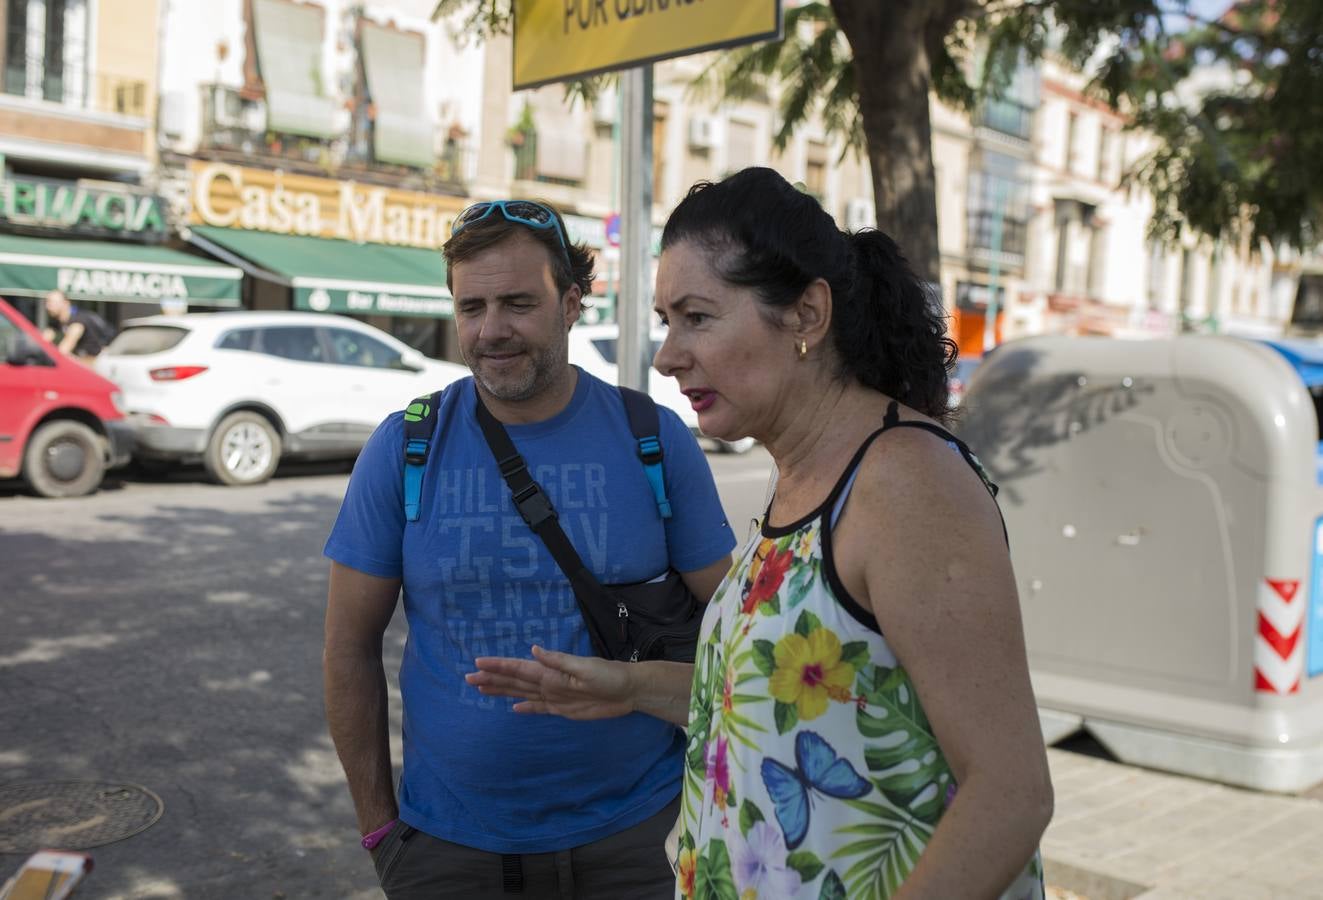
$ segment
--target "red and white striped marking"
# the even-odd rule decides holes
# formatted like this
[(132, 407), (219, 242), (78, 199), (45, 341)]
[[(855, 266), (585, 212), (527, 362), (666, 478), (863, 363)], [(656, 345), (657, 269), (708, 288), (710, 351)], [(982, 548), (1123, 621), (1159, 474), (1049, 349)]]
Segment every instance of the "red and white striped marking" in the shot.
[(1299, 595), (1299, 580), (1284, 580), (1265, 578), (1259, 589), (1258, 600), (1258, 623), (1254, 654), (1256, 691), (1279, 694), (1289, 694), (1298, 692), (1303, 671), (1304, 652), (1303, 629), (1305, 614), (1305, 603)]

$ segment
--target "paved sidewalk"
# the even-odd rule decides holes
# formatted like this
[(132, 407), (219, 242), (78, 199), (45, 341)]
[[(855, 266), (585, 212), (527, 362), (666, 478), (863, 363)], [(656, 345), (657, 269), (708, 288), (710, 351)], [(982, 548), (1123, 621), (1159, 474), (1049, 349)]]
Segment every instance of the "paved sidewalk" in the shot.
[(1048, 883), (1094, 900), (1319, 900), (1323, 892), (1323, 801), (1259, 793), (1123, 765), (1062, 750), (1048, 750), (1055, 791), (1055, 815), (1042, 843)]

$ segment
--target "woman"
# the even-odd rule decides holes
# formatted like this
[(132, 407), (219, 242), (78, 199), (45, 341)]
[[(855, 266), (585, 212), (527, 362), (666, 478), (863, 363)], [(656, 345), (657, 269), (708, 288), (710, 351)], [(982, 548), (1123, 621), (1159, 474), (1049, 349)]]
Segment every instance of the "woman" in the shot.
[(1040, 898), (1043, 891), (1036, 845), (1051, 815), (1052, 792), (1027, 669), (1016, 590), (1000, 515), (975, 458), (937, 424), (946, 412), (947, 372), (954, 353), (941, 316), (889, 237), (876, 231), (843, 234), (816, 202), (769, 169), (747, 169), (716, 184), (698, 184), (674, 211), (664, 231), (655, 305), (670, 331), (654, 363), (689, 395), (705, 434), (730, 441), (751, 434), (768, 447), (778, 470), (776, 492), (756, 535), (713, 597), (699, 640), (696, 667), (667, 663), (628, 664), (535, 651), (533, 660), (479, 659), (470, 680), (485, 693), (522, 698), (515, 710), (588, 719), (640, 710), (689, 727), (680, 826), (678, 893), (689, 898), (703, 884), (722, 897)]

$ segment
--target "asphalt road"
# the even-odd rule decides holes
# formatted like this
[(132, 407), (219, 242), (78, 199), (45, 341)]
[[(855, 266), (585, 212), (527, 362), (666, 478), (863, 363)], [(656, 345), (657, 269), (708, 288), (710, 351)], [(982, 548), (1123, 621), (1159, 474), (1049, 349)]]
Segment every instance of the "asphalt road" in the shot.
[[(55, 501), (28, 496), (13, 482), (0, 485), (0, 786), (34, 782), (108, 782), (141, 785), (162, 798), (165, 815), (145, 832), (90, 850), (97, 866), (79, 897), (211, 900), (242, 898), (380, 898), (368, 856), (358, 847), (354, 816), (322, 714), (320, 660), (327, 566), (320, 551), (346, 486), (346, 466), (292, 467), (264, 486), (238, 489), (209, 485), (199, 469), (158, 478), (115, 476), (92, 497)], [(742, 542), (762, 504), (771, 459), (760, 447), (742, 457), (709, 454), (728, 515)], [(386, 638), (387, 670), (396, 671), (406, 632), (399, 614)], [(0, 855), (0, 883), (17, 869), (25, 855)], [(398, 696), (393, 696), (396, 737), (398, 762)]]

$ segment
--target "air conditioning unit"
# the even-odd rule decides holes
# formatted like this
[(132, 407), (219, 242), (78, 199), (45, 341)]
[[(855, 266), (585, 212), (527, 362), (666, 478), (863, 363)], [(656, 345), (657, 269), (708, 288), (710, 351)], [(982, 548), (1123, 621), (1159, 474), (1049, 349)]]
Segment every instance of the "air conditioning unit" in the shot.
[(864, 198), (854, 198), (847, 203), (845, 213), (845, 225), (847, 230), (855, 231), (876, 226), (876, 215), (874, 203)]
[(690, 148), (696, 150), (707, 150), (713, 148), (715, 141), (715, 124), (713, 118), (702, 116), (696, 116), (690, 119), (688, 143)]
[(238, 91), (222, 85), (213, 85), (208, 87), (212, 123), (217, 128), (245, 128), (243, 103)]
[(186, 95), (180, 91), (163, 92), (159, 100), (158, 111), (159, 128), (163, 136), (169, 139), (179, 139), (183, 137), (187, 127), (188, 112)]
[(603, 90), (597, 96), (593, 104), (592, 115), (594, 125), (603, 127), (615, 125), (617, 117), (617, 96), (615, 90)]

